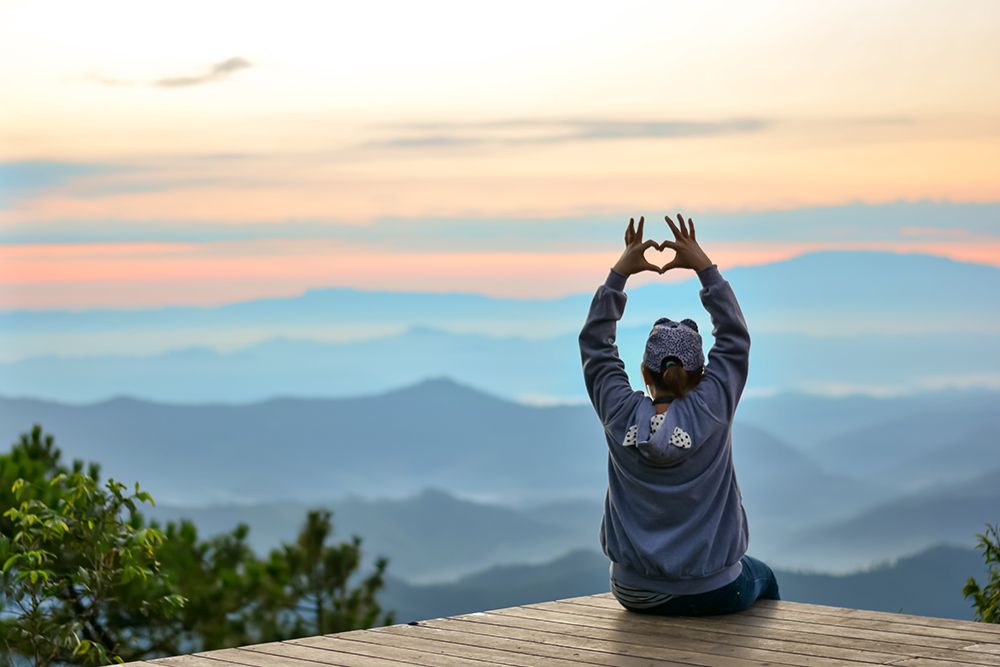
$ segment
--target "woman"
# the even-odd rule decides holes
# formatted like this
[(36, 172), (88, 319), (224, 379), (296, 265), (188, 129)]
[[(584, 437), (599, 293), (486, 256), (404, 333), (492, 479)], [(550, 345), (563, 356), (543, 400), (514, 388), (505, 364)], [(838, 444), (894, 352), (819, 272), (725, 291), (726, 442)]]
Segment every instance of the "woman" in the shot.
[[(626, 249), (596, 292), (579, 338), (585, 382), (591, 401), (604, 427), (609, 453), (608, 466), (609, 482), (600, 534), (601, 547), (610, 560), (611, 591), (625, 608), (635, 612), (674, 615), (698, 615), (743, 611), (759, 598), (778, 599), (778, 584), (769, 566), (747, 555), (748, 527), (732, 460), (731, 439), (732, 420), (747, 379), (750, 341), (746, 323), (731, 287), (697, 243), (693, 221), (677, 215), (678, 226), (667, 216), (675, 241), (642, 241), (644, 218), (640, 218), (637, 230), (631, 218), (625, 234)], [(701, 284), (700, 297), (712, 320), (714, 341), (705, 367), (700, 336), (695, 321), (659, 318), (652, 328), (643, 353), (642, 372), (650, 396), (633, 389), (617, 352), (616, 329), (627, 299), (624, 288), (628, 276), (646, 270), (662, 273), (680, 267), (695, 270)], [(661, 268), (644, 259), (644, 251), (651, 247), (674, 249), (676, 256)]]

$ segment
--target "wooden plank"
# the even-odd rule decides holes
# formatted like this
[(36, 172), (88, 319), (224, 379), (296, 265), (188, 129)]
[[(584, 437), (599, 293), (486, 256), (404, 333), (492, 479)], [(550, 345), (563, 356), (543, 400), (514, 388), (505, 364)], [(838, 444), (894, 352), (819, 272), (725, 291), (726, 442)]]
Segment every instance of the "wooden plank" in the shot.
[(320, 660), (323, 655), (336, 656), (332, 659), (341, 660), (342, 656), (352, 654), (369, 660), (368, 665), (380, 664), (437, 665), (441, 667), (458, 667), (469, 664), (471, 660), (465, 662), (444, 656), (434, 656), (418, 649), (402, 647), (384, 646), (375, 643), (359, 641), (354, 639), (340, 639), (338, 634), (292, 639), (269, 645), (260, 645), (255, 650), (273, 655), (303, 660)]
[[(585, 615), (595, 615), (600, 618), (609, 612), (633, 616), (643, 619), (655, 618), (665, 624), (700, 630), (707, 632), (758, 637), (796, 643), (804, 643), (858, 650), (868, 659), (884, 661), (909, 657), (939, 658), (953, 653), (956, 649), (943, 649), (915, 646), (910, 643), (863, 639), (827, 634), (819, 634), (779, 629), (765, 625), (752, 625), (723, 622), (733, 616), (699, 617), (669, 616), (653, 616), (637, 614), (618, 608), (597, 607), (589, 605), (557, 601), (553, 603), (541, 603), (525, 606), (531, 608), (550, 608), (554, 605)], [(996, 667), (1000, 665), (995, 656), (980, 654), (975, 656), (963, 655), (958, 662), (987, 667)], [(849, 654), (824, 653), (817, 650), (813, 653), (848, 658)], [(727, 643), (742, 644), (739, 639), (727, 638)]]
[(601, 627), (579, 623), (578, 616), (567, 614), (560, 616), (555, 612), (518, 608), (513, 608), (456, 617), (480, 623), (507, 625), (529, 629), (545, 630), (573, 637), (580, 636), (668, 649), (682, 650), (705, 654), (741, 658), (746, 662), (753, 661), (821, 667), (856, 667), (861, 664), (872, 665), (881, 663), (870, 661), (852, 661), (783, 652), (782, 642), (749, 638), (746, 642), (769, 646), (765, 649), (749, 645), (737, 646), (720, 643), (717, 637), (696, 640), (674, 634), (653, 633), (632, 627), (625, 619), (607, 622)]
[(171, 667), (225, 667), (228, 663), (224, 661), (207, 657), (204, 653), (198, 653), (184, 655), (167, 657), (155, 659), (150, 662), (160, 666), (167, 665)]
[(855, 628), (818, 622), (786, 619), (774, 619), (738, 613), (718, 616), (703, 616), (706, 622), (764, 626), (800, 632), (844, 636), (861, 639), (890, 640), (898, 643), (936, 648), (960, 649), (975, 640), (943, 636), (932, 628), (927, 632), (903, 631), (917, 626), (896, 627), (881, 620), (870, 620), (863, 627)]
[(582, 661), (571, 656), (574, 651), (567, 649), (558, 652), (562, 655), (540, 655), (533, 650), (537, 647), (530, 644), (508, 639), (504, 647), (490, 647), (478, 642), (462, 643), (447, 640), (441, 634), (448, 635), (446, 631), (440, 631), (432, 637), (426, 635), (434, 631), (427, 628), (409, 627), (396, 631), (372, 631), (370, 638), (389, 643), (396, 643), (436, 653), (440, 652), (463, 659), (474, 658), (493, 661), (500, 664), (524, 667), (538, 667), (551, 664), (555, 667), (578, 667)]
[(826, 609), (809, 606), (792, 606), (788, 604), (776, 605), (773, 600), (758, 600), (753, 606), (741, 613), (753, 615), (798, 614), (805, 617), (844, 618), (856, 621), (883, 621), (919, 627), (941, 628), (974, 634), (987, 638), (992, 641), (1000, 641), (1000, 632), (989, 623), (953, 618), (939, 618), (931, 616), (917, 616), (886, 611), (865, 611), (857, 609), (844, 609), (837, 607)]
[[(495, 625), (491, 620), (444, 619), (433, 623), (458, 623), (477, 627), (469, 632), (490, 632), (519, 637), (548, 644), (575, 646), (622, 656), (638, 656), (656, 658), (658, 664), (662, 664), (662, 656), (694, 665), (774, 665), (776, 661), (748, 658), (745, 654), (740, 657), (732, 657), (732, 651), (705, 653), (690, 650), (691, 644), (668, 637), (650, 637), (635, 633), (603, 630), (598, 628), (581, 627), (569, 634), (559, 628), (557, 632), (549, 628), (549, 624), (511, 617), (501, 625)], [(878, 664), (873, 662), (851, 662), (851, 666)], [(664, 648), (675, 653), (663, 653)], [(708, 643), (718, 645), (718, 641)], [(698, 649), (704, 646), (695, 645)]]
[(647, 615), (626, 610), (609, 592), (425, 620), (414, 625), (404, 624), (125, 663), (124, 667), (291, 667), (403, 665), (455, 667), (474, 664), (520, 667), (595, 665), (610, 667), (694, 666), (705, 667), (762, 667), (766, 665), (802, 665), (808, 667), (860, 667), (880, 664), (901, 667), (1000, 667), (1000, 626), (967, 621), (794, 602), (761, 600), (743, 613), (719, 616), (685, 617)]
[(822, 623), (814, 621), (768, 619), (753, 616), (736, 614), (731, 623), (783, 628), (818, 634), (845, 636), (857, 638), (877, 639), (882, 638), (912, 645), (937, 648), (960, 649), (974, 642), (974, 640), (941, 636), (937, 633), (901, 631), (898, 626), (883, 621), (871, 620), (863, 627), (852, 627)]
[(939, 627), (954, 627), (961, 629), (973, 630), (1000, 636), (1000, 624), (990, 624), (972, 620), (953, 619), (902, 613), (839, 607), (783, 600), (779, 601), (769, 600), (758, 600), (754, 608), (785, 607), (793, 608), (797, 610), (839, 615), (849, 615), (855, 618), (890, 620), (920, 625), (929, 625)]
[(836, 616), (812, 613), (813, 612), (763, 611), (761, 613), (748, 615), (764, 618), (786, 619), (819, 624), (856, 628), (871, 628), (876, 627), (890, 629), (894, 632), (931, 637), (947, 638), (976, 643), (1000, 643), (1000, 637), (974, 629), (901, 623), (888, 619), (866, 619), (847, 616)]
[[(886, 620), (939, 627), (953, 627), (986, 633), (1000, 635), (1000, 624), (990, 624), (971, 620), (953, 619), (902, 613), (860, 609), (787, 600), (758, 600), (752, 609), (769, 608), (779, 608), (838, 615), (849, 615), (853, 617), (877, 620)], [(610, 591), (596, 594), (561, 599), (565, 601), (608, 600), (618, 604), (616, 599)]]
[(631, 648), (620, 645), (581, 637), (568, 637), (551, 633), (525, 630), (518, 628), (476, 624), (458, 619), (440, 618), (404, 628), (393, 626), (382, 628), (376, 631), (389, 633), (413, 631), (457, 643), (501, 648), (515, 646), (535, 656), (552, 656), (571, 660), (578, 664), (601, 665), (612, 667), (655, 667), (661, 665), (668, 667), (680, 667), (691, 663), (665, 661), (655, 649), (638, 650), (632, 655)]
[(375, 665), (429, 665), (435, 663), (421, 662), (418, 655), (416, 660), (409, 661), (395, 654), (383, 654), (378, 651), (355, 651), (351, 643), (330, 638), (331, 646), (329, 651), (322, 652), (320, 659), (293, 656), (289, 652), (282, 654), (280, 647), (286, 642), (275, 642), (268, 644), (254, 644), (252, 648), (246, 647), (223, 649), (211, 652), (224, 655), (228, 660), (253, 667), (278, 667), (284, 665), (291, 667), (315, 667), (319, 664), (371, 667)]
[[(853, 619), (852, 622), (871, 620), (940, 629), (953, 629), (961, 633), (949, 636), (977, 639), (984, 641), (1000, 641), (1000, 626), (968, 620), (950, 619), (902, 614), (891, 612), (872, 611), (810, 604), (787, 601), (759, 600), (750, 608), (739, 614), (772, 617), (786, 617), (790, 615), (801, 615), (809, 620), (816, 620), (822, 622), (831, 622), (817, 616)], [(624, 608), (615, 598), (597, 595), (557, 600), (612, 608)], [(946, 636), (941, 633), (933, 636)]]
[(984, 655), (971, 653), (964, 649), (958, 650), (941, 650), (931, 654), (916, 656), (913, 659), (917, 658), (931, 660), (944, 660), (954, 667), (995, 667), (998, 663), (994, 661), (989, 661), (983, 660)]
[[(553, 665), (560, 664), (571, 665), (592, 664), (625, 666), (638, 664), (651, 667), (661, 665), (680, 667), (688, 665), (697, 665), (707, 667), (742, 667), (746, 665), (763, 665), (767, 663), (750, 662), (717, 656), (706, 656), (688, 651), (653, 647), (639, 647), (644, 657), (622, 655), (622, 643), (604, 642), (607, 651), (581, 650), (582, 638), (564, 635), (561, 642), (543, 642), (545, 634), (552, 637), (552, 633), (524, 631), (520, 633), (511, 632), (511, 627), (491, 625), (492, 632), (459, 631), (433, 627), (424, 630), (437, 630), (453, 637), (465, 637), (464, 645), (483, 645), (487, 642), (514, 643), (523, 649), (532, 652), (536, 657), (530, 661), (530, 665)], [(515, 634), (526, 634), (530, 637), (525, 642), (511, 636)], [(461, 623), (461, 621), (445, 619), (453, 623)], [(512, 661), (508, 664), (526, 664)], [(555, 654), (558, 658), (548, 657)], [(459, 650), (466, 648), (462, 645)]]
[[(720, 620), (728, 617), (695, 617), (642, 615), (622, 610), (617, 613), (638, 617), (642, 619), (654, 619), (665, 626), (687, 628), (709, 633), (773, 639), (784, 642), (812, 644), (833, 649), (845, 649), (848, 653), (830, 653), (830, 657), (849, 658), (851, 654), (860, 653), (871, 660), (886, 661), (923, 655), (936, 656), (939, 650), (913, 646), (909, 643), (854, 638), (792, 631), (772, 626), (730, 623)], [(573, 603), (542, 603), (527, 606), (533, 608), (553, 608), (545, 605), (559, 605), (559, 609), (569, 608), (573, 614), (593, 615), (596, 607)], [(728, 638), (724, 641), (740, 642), (735, 638)]]
[[(825, 642), (811, 642), (794, 632), (775, 633), (760, 631), (753, 633), (726, 632), (727, 628), (717, 623), (705, 623), (695, 619), (680, 618), (679, 621), (671, 617), (634, 614), (623, 610), (616, 613), (617, 620), (589, 614), (587, 606), (559, 603), (540, 603), (525, 607), (560, 614), (565, 613), (577, 615), (576, 609), (582, 611), (579, 622), (595, 627), (628, 627), (636, 632), (704, 642), (712, 644), (722, 643), (734, 647), (745, 647), (840, 660), (883, 663), (911, 656), (908, 652), (877, 651), (873, 648), (863, 650), (848, 642), (835, 645)], [(574, 611), (563, 612), (568, 608)]]
[[(747, 617), (794, 621), (853, 628), (868, 629), (883, 628), (893, 632), (959, 640), (971, 643), (981, 642), (989, 643), (1000, 639), (991, 633), (982, 633), (975, 622), (959, 622), (973, 627), (939, 627), (906, 623), (898, 623), (889, 617), (893, 616), (890, 612), (881, 613), (879, 618), (860, 619), (847, 614), (836, 615), (779, 607), (768, 607), (758, 609), (756, 605), (745, 611), (724, 616), (738, 622)], [(625, 609), (617, 601), (595, 600), (572, 601), (568, 604), (592, 606), (604, 609)]]
[(898, 662), (892, 663), (893, 667), (954, 667), (961, 664), (948, 657), (941, 659), (919, 658), (911, 658)]

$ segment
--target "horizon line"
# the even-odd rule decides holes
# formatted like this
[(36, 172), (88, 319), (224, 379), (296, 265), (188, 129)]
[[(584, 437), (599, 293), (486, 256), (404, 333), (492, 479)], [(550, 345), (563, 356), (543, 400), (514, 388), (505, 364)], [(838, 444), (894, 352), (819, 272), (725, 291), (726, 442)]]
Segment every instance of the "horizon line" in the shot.
[[(257, 296), (210, 304), (186, 303), (167, 303), (150, 306), (104, 306), (77, 308), (56, 307), (48, 308), (0, 308), (0, 316), (10, 316), (46, 313), (53, 314), (76, 314), (110, 312), (119, 313), (133, 313), (191, 309), (208, 310), (269, 301), (284, 301), (304, 298), (311, 294), (335, 291), (368, 294), (463, 296), (499, 301), (555, 301), (590, 294), (590, 290), (582, 291), (568, 291), (560, 294), (534, 297), (530, 296), (503, 296), (475, 290), (393, 289), (374, 287), (361, 287), (335, 284), (308, 288), (287, 294)], [(990, 267), (1000, 269), (1000, 265), (984, 262), (960, 259), (937, 253), (920, 250), (897, 250), (878, 248), (821, 248), (806, 250), (773, 260), (739, 262), (720, 267), (721, 271), (743, 270), (788, 263), (805, 257), (836, 254), (917, 256), (970, 266)], [(679, 284), (696, 277), (693, 271), (689, 274), (677, 274), (673, 280), (667, 279), (663, 282)], [(635, 289), (655, 284), (656, 280), (650, 279), (631, 287)], [(650, 278), (653, 272), (640, 272), (629, 277)], [(606, 272), (595, 276), (595, 284), (602, 282)]]

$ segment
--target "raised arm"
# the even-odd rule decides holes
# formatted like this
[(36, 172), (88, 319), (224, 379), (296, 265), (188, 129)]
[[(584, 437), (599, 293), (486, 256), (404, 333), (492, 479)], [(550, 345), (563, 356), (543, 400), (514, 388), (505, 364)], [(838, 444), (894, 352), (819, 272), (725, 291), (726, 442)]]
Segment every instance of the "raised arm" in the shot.
[(712, 265), (698, 273), (703, 286), (700, 292), (700, 298), (712, 321), (714, 342), (708, 356), (708, 363), (704, 375), (695, 390), (713, 411), (717, 410), (720, 418), (731, 422), (747, 380), (749, 368), (750, 337), (744, 317), (730, 283), (723, 278), (716, 266)]
[(665, 218), (674, 233), (675, 241), (666, 241), (661, 245), (675, 249), (677, 256), (663, 268), (690, 268), (696, 270), (702, 285), (700, 297), (712, 320), (714, 343), (709, 353), (705, 374), (693, 393), (710, 410), (722, 421), (731, 422), (747, 380), (749, 365), (750, 337), (744, 317), (731, 286), (723, 277), (698, 244), (693, 220), (686, 221), (678, 214), (679, 227), (669, 217)]
[(634, 391), (629, 381), (623, 361), (619, 357), (616, 342), (617, 321), (622, 317), (627, 299), (624, 289), (627, 276), (618, 273), (612, 268), (603, 284), (598, 287), (579, 338), (584, 379), (588, 395), (602, 423), (608, 427), (629, 403)]
[(624, 289), (628, 275), (644, 270), (663, 271), (644, 258), (643, 254), (648, 247), (659, 247), (655, 240), (642, 241), (644, 218), (641, 216), (637, 230), (632, 218), (625, 234), (626, 247), (621, 257), (609, 273), (604, 283), (598, 287), (590, 307), (587, 318), (579, 336), (579, 341), (586, 389), (597, 414), (606, 428), (623, 412), (627, 412), (632, 398), (637, 394), (630, 384), (623, 361), (619, 357), (616, 342), (617, 321), (622, 317), (627, 299)]

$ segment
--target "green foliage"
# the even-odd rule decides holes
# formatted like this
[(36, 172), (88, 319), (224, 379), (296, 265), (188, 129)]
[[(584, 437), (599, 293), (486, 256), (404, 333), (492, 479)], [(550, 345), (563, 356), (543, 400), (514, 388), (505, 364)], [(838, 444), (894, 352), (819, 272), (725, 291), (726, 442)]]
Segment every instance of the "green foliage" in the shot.
[(248, 527), (241, 523), (230, 532), (202, 541), (198, 539), (195, 526), (188, 520), (167, 523), (164, 544), (159, 553), (164, 569), (188, 600), (182, 612), (183, 639), (196, 645), (199, 651), (393, 624), (393, 612), (387, 612), (379, 619), (382, 610), (374, 595), (384, 584), (383, 576), (388, 560), (378, 558), (375, 571), (351, 589), (349, 581), (360, 564), (360, 537), (336, 546), (325, 544), (332, 531), (329, 511), (315, 510), (308, 513), (307, 519), (295, 543), (272, 550), (267, 558), (257, 558), (247, 544)]
[(377, 618), (381, 608), (375, 599), (375, 593), (383, 584), (383, 575), (388, 562), (384, 557), (376, 560), (376, 570), (354, 590), (347, 591), (347, 582), (350, 575), (360, 564), (360, 537), (354, 535), (351, 541), (333, 547), (324, 545), (331, 531), (330, 512), (325, 510), (308, 511), (306, 522), (294, 545), (283, 545), (282, 549), (272, 553), (272, 561), (287, 563), (288, 569), (287, 593), (294, 600), (297, 608), (307, 616), (299, 615), (291, 631), (296, 636), (331, 633), (393, 623), (393, 615), (390, 611), (379, 624)]
[(295, 543), (272, 550), (266, 558), (257, 558), (247, 543), (248, 526), (241, 523), (232, 530), (203, 541), (191, 521), (146, 524), (137, 504), (154, 500), (136, 484), (133, 491), (113, 479), (99, 486), (99, 466), (91, 463), (86, 474), (79, 460), (68, 469), (60, 463), (61, 453), (37, 425), (0, 458), (0, 524), (0, 613), (0, 665), (13, 663), (14, 656), (28, 656), (37, 666), (58, 663), (93, 665), (144, 659), (392, 624), (393, 612), (383, 613), (374, 595), (383, 585), (387, 558), (378, 558), (375, 571), (352, 588), (348, 583), (362, 561), (359, 536), (341, 544), (327, 544), (333, 530), (328, 510), (311, 510)]
[[(187, 519), (177, 523), (169, 522), (164, 530), (165, 538), (160, 554), (165, 570), (188, 600), (178, 622), (178, 646), (191, 646), (204, 650), (244, 645), (282, 638), (278, 615), (285, 602), (281, 590), (282, 572), (270, 569), (253, 554), (246, 541), (248, 527), (241, 523), (233, 531), (205, 540), (199, 540), (194, 524)], [(171, 652), (192, 652), (191, 648)]]
[(985, 533), (977, 534), (979, 548), (983, 550), (985, 561), (988, 567), (988, 580), (981, 588), (973, 577), (969, 578), (962, 591), (964, 596), (972, 598), (977, 620), (990, 623), (1000, 623), (1000, 530), (997, 525), (987, 525)]
[[(37, 426), (27, 442), (29, 451), (16, 453), (22, 469), (36, 478), (3, 479), (3, 487), (10, 490), (10, 506), (2, 513), (6, 522), (0, 540), (4, 607), (21, 611), (17, 617), (0, 621), (5, 651), (33, 657), (36, 665), (63, 663), (98, 665), (137, 658), (143, 650), (129, 638), (134, 632), (142, 632), (154, 642), (159, 629), (185, 600), (163, 579), (155, 554), (164, 537), (159, 530), (142, 528), (135, 503), (152, 500), (136, 483), (133, 493), (122, 483), (112, 479), (101, 488), (95, 475), (60, 469), (51, 449), (51, 438), (44, 442)], [(46, 460), (52, 464), (48, 470), (33, 464)]]

